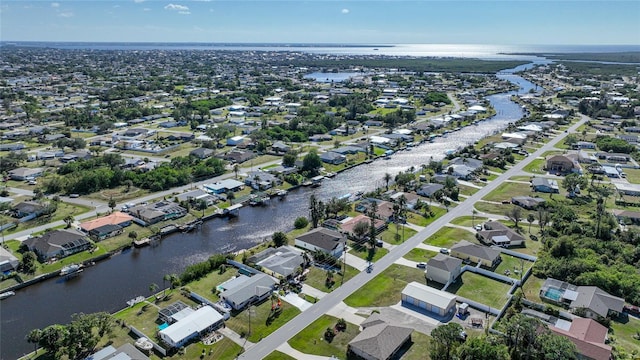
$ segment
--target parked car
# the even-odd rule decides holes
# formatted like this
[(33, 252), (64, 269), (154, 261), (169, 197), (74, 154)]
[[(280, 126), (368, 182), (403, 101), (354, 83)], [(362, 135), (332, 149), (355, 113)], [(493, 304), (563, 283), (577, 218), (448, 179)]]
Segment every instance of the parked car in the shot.
[(440, 253), (445, 254), (449, 254), (449, 249), (445, 248), (441, 248), (440, 251)]
[(475, 230), (477, 231), (481, 231), (483, 228), (481, 224), (478, 224), (474, 226)]
[(78, 198), (79, 196), (79, 194), (77, 194), (73, 193), (75, 194), (70, 194), (69, 197), (72, 198)]
[(425, 262), (419, 262), (415, 265), (419, 268), (426, 268), (427, 263)]

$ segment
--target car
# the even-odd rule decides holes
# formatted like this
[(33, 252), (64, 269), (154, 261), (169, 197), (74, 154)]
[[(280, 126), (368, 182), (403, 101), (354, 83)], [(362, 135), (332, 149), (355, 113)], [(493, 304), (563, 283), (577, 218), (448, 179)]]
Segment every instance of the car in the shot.
[(483, 228), (481, 224), (478, 224), (474, 226), (474, 229), (477, 231), (481, 231)]
[(73, 193), (75, 194), (70, 194), (69, 197), (72, 198), (77, 198), (81, 195), (77, 194)]
[(426, 262), (418, 262), (416, 265), (416, 267), (424, 269), (422, 268), (426, 268), (427, 264)]
[(449, 254), (449, 249), (445, 248), (441, 248), (440, 251), (440, 253), (445, 254)]
[(28, 185), (37, 185), (37, 181), (35, 180), (30, 180), (28, 183)]

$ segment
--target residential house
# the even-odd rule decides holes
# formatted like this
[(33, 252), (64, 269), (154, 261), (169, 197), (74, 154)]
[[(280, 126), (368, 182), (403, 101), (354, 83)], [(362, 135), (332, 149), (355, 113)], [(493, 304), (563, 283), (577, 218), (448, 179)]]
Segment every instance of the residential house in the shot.
[(193, 204), (197, 204), (199, 202), (203, 200), (207, 207), (208, 207), (216, 203), (218, 200), (216, 197), (201, 189), (195, 189), (187, 192), (176, 195), (176, 199), (180, 202), (186, 201)]
[(552, 172), (563, 174), (573, 173), (577, 173), (581, 174), (582, 170), (577, 160), (567, 155), (552, 155), (546, 158), (546, 170)]
[(417, 282), (411, 282), (401, 291), (401, 302), (403, 306), (428, 312), (441, 317), (448, 317), (453, 315), (456, 309), (456, 296), (450, 293), (439, 290)]
[(613, 214), (621, 224), (628, 224), (639, 225), (640, 223), (640, 212), (625, 210), (614, 209), (613, 211), (612, 209)]
[(437, 282), (443, 284), (454, 283), (461, 274), (462, 260), (439, 253), (428, 261), (426, 267), (426, 277), (428, 280)]
[(445, 187), (444, 186), (443, 184), (435, 183), (429, 183), (421, 186), (416, 192), (418, 195), (431, 198), (436, 192), (441, 190)]
[(277, 141), (273, 143), (271, 147), (272, 151), (279, 154), (284, 154), (290, 151), (291, 147), (285, 144), (285, 143), (281, 141)]
[(42, 176), (44, 171), (42, 168), (31, 168), (21, 167), (9, 171), (8, 174), (9, 178), (12, 180), (22, 181), (29, 180)]
[(230, 191), (235, 192), (243, 189), (245, 185), (244, 183), (233, 179), (226, 179), (219, 182), (211, 184), (205, 184), (204, 187), (206, 190), (214, 194), (220, 194), (225, 193)]
[(359, 212), (368, 214), (372, 207), (372, 203), (376, 201), (377, 205), (376, 218), (381, 219), (387, 222), (392, 221), (394, 212), (393, 207), (393, 203), (388, 201), (381, 200), (373, 198), (367, 198), (362, 201), (356, 205), (355, 210)]
[(615, 182), (614, 185), (616, 189), (617, 192), (623, 195), (634, 196), (640, 196), (640, 185), (638, 184), (629, 183), (623, 182)]
[(485, 230), (477, 232), (476, 236), (479, 240), (488, 245), (493, 245), (505, 247), (524, 245), (525, 238), (512, 229), (501, 223), (496, 221), (489, 221), (484, 224)]
[(158, 202), (144, 205), (138, 205), (129, 209), (129, 214), (142, 221), (144, 226), (150, 225), (162, 221), (181, 217), (187, 214), (187, 210), (175, 203), (167, 200), (163, 200)]
[(4, 246), (0, 246), (0, 273), (5, 273), (16, 270), (20, 262), (11, 252), (4, 248)]
[(282, 182), (279, 178), (275, 176), (270, 173), (263, 171), (250, 171), (245, 179), (245, 184), (256, 190), (265, 190), (281, 184)]
[(272, 292), (274, 287), (278, 282), (273, 278), (265, 274), (261, 273), (250, 277), (243, 275), (237, 277), (220, 285), (223, 290), (220, 294), (220, 298), (226, 302), (235, 310), (241, 310), (250, 304), (259, 302), (267, 298)]
[(324, 228), (316, 228), (295, 238), (295, 246), (303, 248), (312, 252), (315, 251), (320, 251), (338, 258), (340, 257), (345, 248), (346, 240), (342, 234), (336, 231)]
[(261, 252), (248, 258), (247, 261), (250, 264), (254, 264), (260, 267), (262, 271), (272, 276), (279, 278), (288, 278), (305, 264), (305, 260), (302, 251), (290, 246), (282, 246), (278, 248), (268, 248)]
[(33, 201), (25, 201), (15, 205), (12, 210), (13, 210), (13, 215), (17, 218), (25, 218), (32, 219), (37, 217), (41, 215), (46, 212), (47, 206), (39, 202)]
[(329, 163), (329, 164), (338, 165), (344, 163), (346, 160), (346, 156), (336, 152), (330, 151), (322, 153), (319, 156), (322, 162)]
[(612, 357), (612, 347), (607, 345), (608, 339), (607, 340), (608, 329), (592, 319), (576, 317), (571, 322), (568, 328), (564, 327), (550, 326), (549, 329), (555, 333), (568, 339), (575, 344), (578, 353), (581, 359), (598, 360), (610, 360)]
[(94, 353), (84, 360), (149, 360), (149, 357), (144, 354), (133, 345), (129, 343), (125, 343), (116, 349), (111, 344)]
[(516, 196), (511, 198), (511, 203), (521, 207), (527, 210), (534, 210), (540, 205), (545, 203), (545, 199), (537, 197), (523, 196)]
[(412, 328), (401, 326), (382, 320), (378, 314), (374, 313), (368, 319), (361, 323), (362, 331), (348, 343), (347, 352), (347, 357), (368, 360), (388, 360), (397, 358), (400, 351), (405, 345), (411, 343)]
[(187, 344), (190, 340), (207, 335), (216, 329), (224, 326), (223, 316), (210, 306), (206, 305), (195, 310), (189, 306), (174, 315), (177, 320), (167, 327), (157, 332), (161, 340), (172, 348), (178, 348)]
[(531, 180), (531, 184), (533, 191), (547, 193), (559, 193), (559, 187), (557, 181), (552, 179), (536, 177)]
[(592, 142), (582, 141), (578, 141), (572, 145), (572, 148), (575, 150), (588, 149), (594, 149), (596, 148), (596, 144)]
[(450, 248), (450, 255), (457, 258), (475, 263), (481, 263), (482, 266), (489, 268), (493, 268), (501, 262), (500, 251), (488, 247), (475, 244), (465, 240), (461, 240)]
[(189, 154), (198, 158), (203, 159), (209, 158), (211, 156), (215, 153), (215, 150), (207, 148), (199, 148), (192, 150)]
[(132, 223), (133, 217), (125, 213), (119, 211), (115, 211), (115, 212), (103, 217), (85, 222), (80, 224), (80, 229), (87, 233), (95, 229), (105, 225), (115, 225), (121, 228), (127, 227)]
[(623, 311), (624, 299), (613, 296), (595, 286), (578, 286), (562, 281), (551, 278), (547, 278), (540, 290), (539, 294), (541, 299), (557, 304), (567, 306), (573, 313), (578, 309), (584, 309), (584, 316), (594, 319), (601, 317), (615, 316)]
[[(353, 231), (357, 224), (361, 222), (365, 222), (370, 228), (371, 218), (363, 214), (360, 214), (352, 218), (351, 218), (340, 224), (340, 231), (345, 234), (350, 238), (357, 239), (357, 237)], [(385, 230), (388, 226), (386, 222), (379, 219), (374, 219), (374, 226), (376, 230), (376, 234), (380, 233)], [(370, 234), (368, 230), (366, 235)]]
[(253, 151), (246, 151), (234, 150), (225, 154), (223, 158), (228, 161), (232, 163), (242, 163), (247, 161), (257, 156), (256, 155)]
[(122, 234), (124, 230), (123, 228), (117, 225), (106, 224), (93, 229), (88, 233), (89, 237), (95, 241), (99, 241)]
[(60, 230), (52, 230), (47, 232), (40, 236), (29, 238), (22, 243), (30, 250), (37, 254), (40, 259), (44, 261), (54, 258), (62, 258), (91, 248), (91, 242), (86, 239), (86, 235), (79, 231), (71, 229), (62, 229)]

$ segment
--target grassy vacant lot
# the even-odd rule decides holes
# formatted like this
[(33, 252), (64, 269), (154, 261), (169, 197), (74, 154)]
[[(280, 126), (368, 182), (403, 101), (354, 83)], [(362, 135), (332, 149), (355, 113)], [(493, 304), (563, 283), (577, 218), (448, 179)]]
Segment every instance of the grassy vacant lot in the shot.
[(420, 215), (413, 213), (408, 213), (407, 221), (412, 224), (420, 226), (425, 227), (446, 213), (446, 209), (441, 208), (439, 207), (433, 206), (429, 209), (435, 215), (432, 217), (426, 218)]
[(405, 258), (412, 261), (421, 262), (425, 262), (437, 255), (437, 254), (438, 253), (427, 250), (419, 248), (415, 248), (411, 250), (403, 257)]
[(534, 159), (531, 163), (527, 164), (523, 169), (525, 171), (534, 174), (546, 174), (546, 171), (542, 169), (546, 165), (545, 159)]
[(612, 321), (611, 323), (612, 335), (610, 332), (609, 338), (612, 338), (612, 346), (619, 350), (623, 350), (629, 354), (633, 352), (637, 354), (640, 353), (640, 340), (632, 338), (633, 336), (640, 332), (640, 320), (630, 316), (628, 318), (628, 322), (624, 322)]
[(362, 246), (355, 244), (348, 252), (349, 254), (354, 255), (362, 259), (370, 261), (375, 262), (379, 260), (389, 252), (387, 249), (381, 248), (376, 247), (375, 249), (370, 249), (366, 246)]
[(240, 313), (233, 316), (225, 322), (227, 326), (242, 336), (248, 336), (248, 340), (256, 343), (273, 332), (300, 313), (300, 310), (286, 302), (282, 301), (282, 312), (270, 322), (268, 321), (271, 310), (271, 300), (267, 300), (260, 304), (244, 310)]
[[(306, 276), (305, 284), (306, 284), (316, 289), (326, 292), (330, 292), (339, 287), (342, 282), (342, 274), (334, 274), (334, 278), (335, 284), (330, 288), (326, 286), (326, 271), (316, 267), (312, 265), (309, 272)], [(359, 273), (360, 271), (346, 264), (346, 269), (344, 278), (344, 282), (349, 280)]]
[(409, 282), (416, 281), (425, 284), (425, 278), (423, 270), (395, 264), (393, 264), (384, 272), (377, 276), (344, 300), (346, 304), (353, 307), (388, 306), (398, 303), (401, 299), (400, 295), (402, 290)]
[(624, 171), (627, 175), (627, 180), (632, 183), (636, 183), (636, 184), (640, 183), (640, 169), (638, 169), (624, 168)]
[[(389, 224), (388, 229), (383, 232), (380, 236), (382, 240), (388, 243), (396, 245), (400, 244), (411, 237), (417, 233), (416, 231), (406, 226), (401, 225), (397, 226), (396, 224)], [(398, 234), (399, 238), (396, 238), (396, 233)]]
[(496, 281), (487, 277), (467, 271), (462, 274), (461, 279), (462, 280), (453, 284), (447, 288), (447, 291), (470, 299), (492, 307), (501, 308), (505, 303), (507, 299), (507, 291), (509, 290), (510, 286), (501, 282)]
[(346, 359), (347, 345), (359, 332), (358, 326), (347, 322), (347, 327), (345, 331), (336, 333), (336, 335), (330, 343), (324, 339), (324, 334), (327, 328), (334, 328), (338, 320), (337, 318), (327, 315), (323, 315), (288, 341), (293, 348), (305, 353), (323, 356), (334, 356), (339, 359)]
[(479, 189), (474, 187), (463, 185), (458, 185), (459, 190), (461, 195), (470, 195), (468, 196), (475, 194)]
[(511, 198), (515, 196), (520, 196), (529, 195), (531, 192), (531, 188), (527, 185), (520, 183), (508, 182), (504, 182), (500, 184), (495, 190), (483, 197), (483, 200), (500, 202), (503, 201), (511, 201)]
[(87, 195), (83, 195), (82, 198), (91, 199), (103, 202), (107, 202), (112, 198), (118, 202), (121, 202), (140, 197), (146, 195), (150, 194), (150, 191), (133, 187), (131, 187), (128, 192), (125, 185), (111, 189), (106, 189), (93, 193)]
[(474, 216), (475, 217), (469, 216), (464, 216), (456, 218), (450, 222), (455, 225), (471, 227), (474, 225), (480, 224), (488, 220), (488, 219), (484, 217)]
[(442, 247), (449, 247), (461, 240), (466, 240), (471, 242), (478, 243), (475, 237), (474, 233), (462, 229), (456, 228), (448, 227), (444, 227), (439, 230), (433, 235), (424, 241), (424, 243), (435, 246)]
[(201, 296), (202, 296), (213, 302), (217, 302), (219, 298), (215, 291), (216, 286), (230, 279), (238, 273), (234, 268), (231, 269), (227, 268), (227, 271), (221, 274), (219, 271), (215, 271), (198, 280), (191, 282), (186, 286), (189, 290), (194, 292)]

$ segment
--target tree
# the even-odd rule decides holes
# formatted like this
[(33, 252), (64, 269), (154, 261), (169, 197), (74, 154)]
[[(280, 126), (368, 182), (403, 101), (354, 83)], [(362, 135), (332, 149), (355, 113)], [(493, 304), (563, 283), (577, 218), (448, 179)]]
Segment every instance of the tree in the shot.
[(310, 197), (310, 201), (309, 208), (311, 221), (313, 229), (317, 227), (324, 213), (324, 206), (322, 202), (317, 200), (315, 195), (313, 193)]
[(159, 286), (155, 283), (151, 283), (149, 286), (149, 290), (153, 295), (158, 290)]
[(562, 182), (562, 186), (572, 197), (576, 192), (576, 190), (584, 189), (587, 187), (588, 181), (585, 177), (576, 173), (572, 173), (565, 176)]
[(475, 227), (475, 218), (478, 213), (478, 211), (474, 208), (472, 211), (472, 227)]
[(116, 200), (112, 198), (111, 197), (108, 203), (108, 205), (111, 210), (112, 213), (117, 205)]
[(369, 239), (369, 243), (373, 253), (375, 253), (376, 245), (376, 237), (377, 233), (375, 225), (375, 221), (377, 218), (378, 205), (377, 201), (373, 200), (370, 206), (368, 215), (370, 219), (370, 223), (369, 232), (370, 230)]
[(238, 179), (239, 167), (238, 163), (234, 164), (233, 169), (235, 175), (235, 179)]
[(307, 153), (303, 159), (303, 171), (307, 171), (312, 174), (315, 174), (320, 167), (322, 166), (322, 161), (314, 148)]
[(434, 360), (453, 360), (455, 352), (460, 343), (460, 335), (463, 329), (458, 323), (449, 323), (448, 324), (439, 326), (431, 332), (430, 351), (430, 357)]
[(133, 181), (129, 179), (128, 179), (124, 181), (125, 188), (125, 192), (129, 192), (131, 188), (133, 185)]
[(533, 213), (529, 213), (527, 216), (527, 221), (529, 224), (529, 229), (528, 231), (530, 235), (531, 233), (531, 226), (534, 221), (535, 221), (535, 217)]
[(288, 151), (283, 157), (282, 161), (282, 165), (285, 167), (293, 167), (295, 166), (295, 162), (297, 158), (297, 153), (293, 151)]
[(134, 230), (133, 230), (128, 233), (128, 237), (134, 241), (138, 238), (138, 235), (136, 231)]
[(37, 268), (37, 257), (35, 253), (31, 251), (26, 251), (23, 255), (22, 259), (19, 265), (19, 270), (20, 268), (22, 272), (26, 274), (34, 274)]
[(302, 216), (297, 218), (296, 219), (294, 222), (294, 227), (297, 229), (302, 229), (308, 226), (309, 222), (307, 218)]
[(391, 174), (387, 173), (384, 174), (384, 179), (386, 186), (386, 191), (390, 190), (389, 189), (389, 183), (392, 179), (392, 178)]
[(458, 356), (458, 360), (510, 360), (508, 349), (505, 345), (498, 342), (493, 339), (480, 337), (476, 337), (467, 340), (459, 349)]
[(354, 236), (359, 240), (357, 241), (362, 241), (362, 240), (369, 230), (369, 224), (365, 221), (361, 221), (354, 225), (353, 230), (352, 229)]
[(196, 207), (197, 209), (202, 211), (202, 217), (204, 217), (205, 213), (205, 211), (207, 208), (208, 207), (206, 201), (203, 199), (199, 199), (196, 203)]
[(519, 227), (519, 222), (521, 221), (522, 217), (522, 209), (518, 206), (513, 206), (510, 210), (505, 213), (505, 214), (510, 220), (514, 222), (515, 228), (518, 229)]
[(62, 220), (65, 222), (67, 230), (69, 228), (70, 228), (74, 220), (74, 217), (72, 215), (68, 215)]
[(542, 360), (573, 360), (577, 359), (577, 352), (575, 344), (573, 343), (567, 338), (554, 334), (549, 329), (536, 336), (536, 358)]
[(276, 232), (272, 235), (272, 239), (276, 247), (280, 247), (285, 245), (288, 243), (288, 239), (285, 233), (281, 232)]

